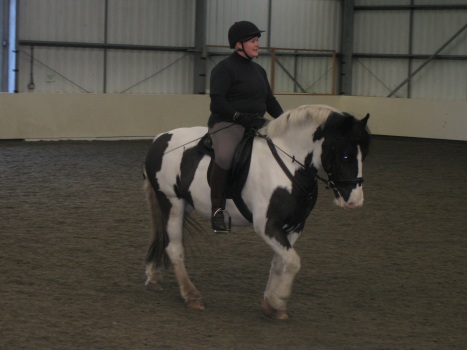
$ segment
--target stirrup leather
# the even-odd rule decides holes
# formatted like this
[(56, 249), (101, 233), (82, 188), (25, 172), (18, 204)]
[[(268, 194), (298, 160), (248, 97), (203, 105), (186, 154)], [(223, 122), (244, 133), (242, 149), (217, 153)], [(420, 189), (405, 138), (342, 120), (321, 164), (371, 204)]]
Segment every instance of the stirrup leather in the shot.
[[(231, 217), (229, 213), (224, 209), (218, 208), (214, 213), (211, 219), (212, 229), (213, 233), (226, 233), (230, 232), (231, 228)], [(228, 217), (228, 222), (226, 226), (224, 215), (224, 213), (226, 213)]]

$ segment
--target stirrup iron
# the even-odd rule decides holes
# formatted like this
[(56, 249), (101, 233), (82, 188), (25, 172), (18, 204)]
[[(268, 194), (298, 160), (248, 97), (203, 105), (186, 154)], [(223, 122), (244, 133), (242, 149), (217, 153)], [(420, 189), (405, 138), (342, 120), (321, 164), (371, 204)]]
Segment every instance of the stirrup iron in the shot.
[[(220, 208), (216, 210), (212, 216), (211, 220), (212, 230), (215, 233), (226, 233), (230, 232), (231, 228), (231, 217), (228, 211)], [(216, 223), (220, 226), (216, 226), (216, 224), (214, 221), (216, 216), (219, 213), (223, 214), (222, 215), (223, 222), (221, 223)], [(228, 221), (226, 226), (225, 221), (225, 220), (224, 213), (226, 213), (228, 217)]]

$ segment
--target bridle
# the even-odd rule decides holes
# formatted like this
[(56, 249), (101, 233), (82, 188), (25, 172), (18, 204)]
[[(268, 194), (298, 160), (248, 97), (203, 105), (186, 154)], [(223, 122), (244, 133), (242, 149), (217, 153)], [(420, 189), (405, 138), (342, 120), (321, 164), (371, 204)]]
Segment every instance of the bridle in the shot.
[(326, 172), (328, 176), (328, 180), (320, 179), (326, 183), (326, 189), (332, 189), (336, 195), (342, 196), (338, 189), (339, 186), (344, 186), (348, 185), (361, 186), (364, 180), (363, 177), (357, 177), (354, 179), (350, 179), (338, 180), (334, 178), (334, 174), (333, 170), (335, 167), (334, 163), (335, 161), (335, 149), (331, 147), (331, 154), (328, 156), (331, 160), (331, 165), (327, 166), (323, 163), (323, 168)]
[(352, 180), (333, 180), (332, 178), (333, 174), (331, 173), (327, 173), (328, 177), (328, 181), (323, 178), (317, 175), (317, 178), (322, 181), (326, 184), (326, 189), (332, 189), (336, 196), (338, 196), (342, 197), (342, 196), (338, 189), (338, 186), (348, 185), (349, 184), (353, 184), (356, 186), (360, 186), (362, 185), (364, 180), (363, 177), (357, 177), (356, 179)]
[[(277, 150), (279, 150), (285, 155), (292, 160), (292, 163), (296, 163), (300, 165), (305, 171), (309, 171), (310, 167), (307, 166), (296, 160), (295, 156), (290, 155), (285, 151), (273, 143), (271, 139), (265, 135), (263, 135), (256, 131), (257, 136), (265, 139), (273, 156), (283, 171), (293, 184), (303, 192), (304, 192), (306, 196), (311, 196), (311, 192), (303, 187), (296, 179), (287, 167), (278, 153)], [(361, 186), (364, 180), (363, 177), (358, 177), (354, 179), (336, 180), (333, 173), (332, 168), (327, 170), (323, 167), (327, 175), (327, 180), (316, 173), (314, 176), (315, 177), (314, 182), (318, 180), (322, 181), (326, 186), (325, 188), (333, 190), (334, 194), (337, 196), (343, 197), (339, 191), (338, 187), (346, 185), (353, 184), (356, 186)]]

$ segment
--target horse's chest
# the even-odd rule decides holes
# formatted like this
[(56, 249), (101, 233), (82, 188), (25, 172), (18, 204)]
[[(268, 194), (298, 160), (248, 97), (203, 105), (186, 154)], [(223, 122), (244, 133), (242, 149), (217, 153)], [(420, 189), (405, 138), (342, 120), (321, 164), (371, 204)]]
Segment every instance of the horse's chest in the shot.
[(318, 193), (316, 181), (306, 194), (300, 189), (293, 187), (292, 192), (290, 192), (284, 188), (279, 187), (275, 189), (271, 196), (267, 211), (267, 219), (278, 223), (288, 231), (300, 231), (303, 229), (305, 222), (316, 202)]

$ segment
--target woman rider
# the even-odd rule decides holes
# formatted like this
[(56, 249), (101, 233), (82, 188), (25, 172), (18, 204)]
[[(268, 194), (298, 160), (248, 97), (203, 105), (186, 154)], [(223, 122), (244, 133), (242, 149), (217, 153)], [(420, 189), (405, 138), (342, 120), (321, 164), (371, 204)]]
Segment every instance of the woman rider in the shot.
[(212, 139), (215, 156), (215, 160), (211, 175), (212, 232), (228, 232), (229, 228), (225, 226), (224, 215), (226, 186), (235, 151), (242, 138), (246, 128), (261, 128), (266, 122), (263, 116), (266, 112), (275, 118), (283, 113), (281, 106), (273, 95), (265, 70), (257, 63), (253, 62), (253, 58), (258, 57), (259, 41), (262, 31), (254, 24), (248, 21), (242, 21), (233, 23), (228, 32), (229, 47), (235, 50), (231, 55), (217, 64), (211, 72), (210, 87), (210, 107), (211, 113), (208, 123), (209, 131)]

